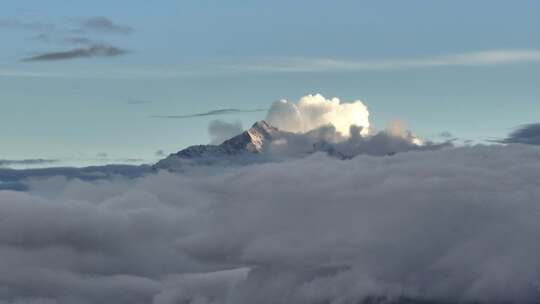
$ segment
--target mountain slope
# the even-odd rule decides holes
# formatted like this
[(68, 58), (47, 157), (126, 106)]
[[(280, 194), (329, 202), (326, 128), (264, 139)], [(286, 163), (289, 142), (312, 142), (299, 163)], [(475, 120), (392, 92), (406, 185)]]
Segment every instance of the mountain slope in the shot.
[(287, 132), (283, 132), (263, 121), (258, 121), (251, 128), (234, 137), (230, 138), (219, 145), (199, 145), (191, 146), (167, 157), (153, 166), (157, 169), (175, 169), (187, 164), (210, 164), (224, 162), (229, 162), (233, 159), (248, 162), (252, 159), (257, 158), (256, 154), (261, 154), (265, 148), (275, 139), (282, 136)]

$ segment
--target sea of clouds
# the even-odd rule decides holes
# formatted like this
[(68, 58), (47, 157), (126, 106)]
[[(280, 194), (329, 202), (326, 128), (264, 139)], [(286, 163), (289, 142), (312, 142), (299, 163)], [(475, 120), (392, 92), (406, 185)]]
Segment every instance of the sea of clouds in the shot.
[(115, 303), (171, 303), (364, 303), (381, 303), (417, 300), (440, 302), (537, 303), (540, 299), (540, 153), (539, 147), (520, 145), (497, 146), (492, 145), (408, 152), (382, 157), (361, 155), (349, 160), (341, 160), (319, 153), (301, 159), (239, 167), (204, 167), (178, 174), (162, 171), (135, 178), (118, 175), (87, 181), (59, 176), (30, 178), (27, 192), (0, 190), (0, 303)]

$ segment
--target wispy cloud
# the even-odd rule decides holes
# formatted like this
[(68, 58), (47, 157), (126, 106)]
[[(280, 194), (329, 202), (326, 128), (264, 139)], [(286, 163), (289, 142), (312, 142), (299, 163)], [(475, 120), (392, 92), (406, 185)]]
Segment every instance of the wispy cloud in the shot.
[(38, 71), (33, 71), (18, 69), (0, 69), (0, 77), (19, 77), (42, 78), (68, 78), (71, 76), (70, 75), (59, 73), (54, 73)]
[(239, 113), (245, 113), (260, 112), (267, 111), (267, 109), (252, 109), (248, 110), (236, 109), (230, 108), (232, 109), (219, 109), (201, 113), (190, 114), (184, 115), (154, 115), (149, 117), (156, 118), (182, 119), (198, 117), (210, 116), (214, 116), (230, 114)]
[(26, 159), (16, 160), (0, 159), (0, 167), (6, 166), (19, 165), (37, 165), (55, 163), (59, 161), (58, 159)]
[(88, 47), (83, 48), (79, 48), (66, 51), (53, 52), (45, 53), (23, 59), (22, 61), (53, 61), (74, 59), (81, 58), (104, 57), (113, 57), (126, 54), (128, 51), (109, 45), (102, 44), (98, 45), (92, 45)]
[[(94, 16), (75, 20), (75, 28), (68, 30), (71, 32), (80, 33), (90, 31), (92, 32), (114, 34), (131, 34), (133, 31), (133, 27), (126, 25), (117, 23), (109, 18), (102, 16)], [(0, 28), (7, 28), (42, 32), (45, 31), (56, 31), (61, 33), (68, 31), (65, 24), (54, 22), (38, 20), (29, 20), (22, 18), (0, 18)]]
[(227, 65), (222, 67), (226, 69), (239, 71), (262, 72), (308, 72), (353, 71), (371, 71), (400, 70), (424, 68), (449, 67), (454, 66), (486, 66), (530, 62), (540, 62), (540, 50), (531, 49), (533, 50), (492, 50), (462, 53), (422, 58), (383, 59), (379, 60), (375, 59), (359, 60), (346, 60), (322, 58), (295, 58), (273, 59), (251, 64)]
[(438, 135), (439, 137), (446, 138), (453, 138), (454, 136), (448, 131), (442, 131), (444, 132), (440, 132)]
[(122, 34), (130, 34), (133, 32), (133, 28), (129, 26), (125, 25), (118, 24), (106, 17), (99, 16), (95, 17), (88, 18), (82, 21), (81, 25), (83, 29), (99, 32), (107, 33)]
[(45, 43), (49, 43), (51, 42), (51, 38), (48, 34), (44, 33), (41, 33), (29, 38), (28, 39), (28, 40), (35, 41), (43, 42)]
[(128, 99), (126, 102), (127, 104), (132, 105), (138, 105), (151, 103), (153, 102), (152, 100), (140, 99)]
[(70, 44), (81, 45), (90, 45), (95, 43), (95, 41), (91, 39), (84, 37), (67, 37), (63, 39), (63, 41)]
[(56, 26), (55, 24), (47, 22), (35, 21), (28, 21), (16, 19), (0, 19), (0, 28), (9, 28), (26, 30), (35, 31), (46, 31), (55, 30)]
[(244, 62), (213, 64), (201, 64), (187, 67), (180, 65), (158, 65), (109, 66), (106, 74), (92, 69), (81, 71), (67, 71), (60, 73), (17, 71), (21, 68), (15, 67), (7, 72), (0, 71), (0, 76), (57, 77), (81, 78), (94, 77), (113, 79), (183, 78), (238, 74), (277, 73), (295, 73), (310, 72), (315, 73), (338, 72), (375, 71), (389, 71), (428, 68), (497, 66), (522, 63), (540, 63), (540, 49), (520, 50), (493, 50), (411, 59), (352, 60), (305, 58), (273, 59), (250, 62)]
[(89, 32), (101, 33), (128, 34), (132, 33), (133, 29), (129, 26), (117, 23), (106, 17), (99, 16), (73, 20), (76, 28), (68, 29), (66, 24), (58, 23), (47, 21), (18, 18), (0, 19), (0, 29), (23, 30), (38, 32), (33, 36), (26, 39), (30, 40), (58, 44), (64, 44), (79, 45), (82, 47), (61, 51), (47, 52), (23, 59), (22, 61), (41, 61), (64, 60), (80, 58), (103, 57), (111, 57), (126, 54), (126, 50), (113, 46), (107, 42), (103, 42), (79, 35), (75, 36), (64, 36), (68, 33), (74, 33), (83, 34)]

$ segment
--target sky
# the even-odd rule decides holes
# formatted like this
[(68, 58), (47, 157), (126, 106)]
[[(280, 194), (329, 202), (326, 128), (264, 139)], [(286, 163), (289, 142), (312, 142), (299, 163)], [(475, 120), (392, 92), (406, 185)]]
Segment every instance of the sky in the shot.
[[(106, 159), (113, 162), (152, 161), (157, 158), (156, 151), (171, 153), (190, 145), (209, 143), (207, 127), (216, 117), (231, 122), (240, 121), (244, 128), (265, 117), (265, 112), (252, 110), (267, 109), (273, 101), (285, 99), (294, 101), (305, 95), (319, 93), (328, 98), (337, 97), (345, 101), (361, 100), (368, 107), (372, 125), (382, 128), (399, 119), (421, 138), (431, 138), (442, 132), (449, 132), (460, 139), (480, 142), (504, 137), (519, 125), (537, 122), (540, 109), (540, 39), (538, 35), (540, 6), (538, 1), (313, 1), (158, 1), (95, 1), (27, 0), (3, 2), (0, 14), (0, 36), (3, 40), (0, 52), (0, 159)], [(239, 109), (219, 115), (207, 115), (185, 118), (166, 118), (211, 112), (225, 109)]]

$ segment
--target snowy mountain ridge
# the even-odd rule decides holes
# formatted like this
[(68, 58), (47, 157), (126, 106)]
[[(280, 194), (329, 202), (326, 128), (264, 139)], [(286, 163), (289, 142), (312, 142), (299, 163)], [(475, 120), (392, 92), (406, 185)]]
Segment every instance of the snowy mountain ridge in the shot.
[(345, 137), (331, 125), (323, 126), (305, 133), (295, 133), (283, 131), (272, 126), (263, 120), (255, 123), (252, 127), (238, 135), (226, 140), (218, 145), (196, 145), (188, 147), (161, 160), (152, 167), (157, 170), (164, 169), (172, 171), (181, 170), (186, 166), (199, 165), (244, 165), (257, 162), (280, 161), (287, 159), (300, 158), (318, 152), (322, 152), (332, 157), (344, 160), (352, 158), (360, 154), (376, 156), (391, 156), (400, 152), (427, 150), (435, 150), (451, 146), (451, 141), (439, 143), (427, 142), (423, 144), (417, 144), (418, 139), (407, 132), (398, 133), (386, 130), (363, 136), (361, 128), (352, 125), (350, 130), (351, 136)]
[(197, 145), (191, 146), (171, 155), (155, 164), (153, 168), (162, 169), (173, 169), (185, 163), (213, 163), (222, 160), (228, 160), (241, 156), (244, 158), (252, 158), (253, 154), (260, 154), (273, 140), (282, 136), (287, 133), (279, 130), (264, 121), (258, 121), (249, 129), (236, 136), (229, 139), (218, 145)]

